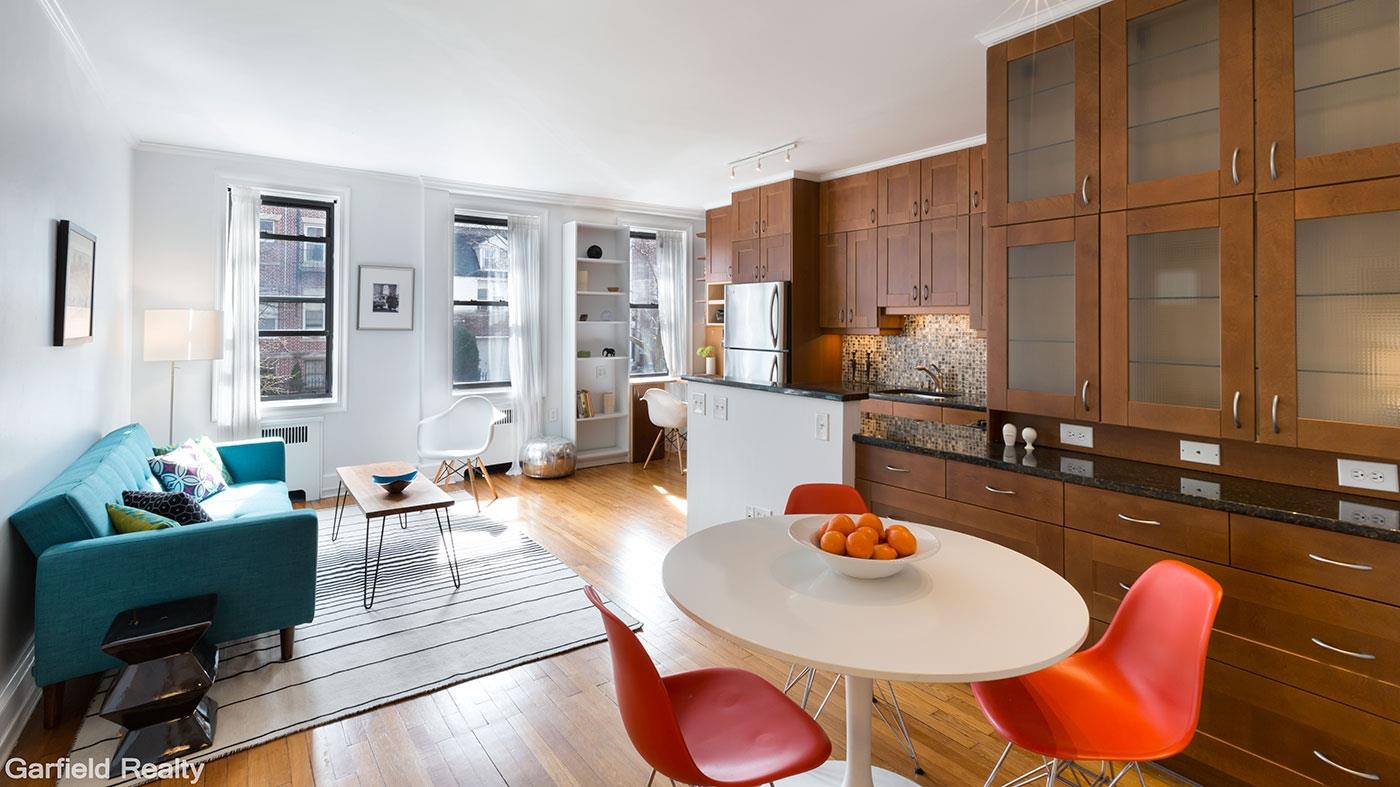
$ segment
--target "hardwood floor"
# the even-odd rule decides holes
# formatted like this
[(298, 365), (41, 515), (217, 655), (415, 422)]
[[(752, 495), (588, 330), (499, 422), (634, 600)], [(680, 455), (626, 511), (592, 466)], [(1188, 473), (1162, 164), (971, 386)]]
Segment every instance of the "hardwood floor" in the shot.
[[(611, 786), (645, 785), (650, 770), (632, 750), (617, 712), (607, 646), (600, 644), (390, 705), (262, 745), (209, 763), (200, 785), (507, 785)], [(483, 511), (522, 530), (645, 622), (642, 638), (662, 673), (711, 666), (740, 666), (776, 682), (784, 680), (788, 664), (750, 652), (703, 629), (675, 609), (660, 586), (660, 564), (667, 549), (685, 533), (685, 481), (673, 462), (660, 462), (643, 471), (638, 463), (585, 470), (568, 479), (546, 481), (494, 475), (501, 498)], [(981, 785), (1004, 744), (982, 717), (966, 686), (896, 685), (926, 774), (916, 779), (924, 785)], [(66, 753), (95, 681), (69, 686), (65, 726), (46, 733), (36, 711), (22, 734), (13, 756), (49, 763)], [(893, 734), (875, 719), (875, 763), (912, 777), (912, 768)], [(838, 690), (821, 717), (839, 758), (844, 754), (844, 702)], [(1027, 754), (1016, 752), (1002, 773), (1008, 777), (1040, 763)], [(1145, 769), (1151, 786), (1185, 784), (1161, 771)], [(824, 694), (831, 676), (822, 675), (815, 690)]]

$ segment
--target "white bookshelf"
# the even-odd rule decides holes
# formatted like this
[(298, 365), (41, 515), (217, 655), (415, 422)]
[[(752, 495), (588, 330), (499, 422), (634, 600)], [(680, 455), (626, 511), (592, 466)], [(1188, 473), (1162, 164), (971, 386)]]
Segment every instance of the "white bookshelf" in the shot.
[[(628, 310), (630, 286), (630, 227), (569, 221), (563, 228), (565, 350), (575, 358), (564, 366), (564, 391), (571, 397), (561, 413), (565, 437), (576, 443), (579, 467), (627, 461), (629, 452), (630, 352)], [(578, 417), (577, 392), (582, 389), (591, 392), (594, 406), (593, 418)], [(613, 394), (614, 411), (602, 413), (602, 393)], [(589, 258), (585, 251), (594, 244), (602, 249), (601, 258)], [(617, 355), (604, 358), (603, 348), (612, 348)], [(578, 351), (589, 351), (590, 358), (578, 358)], [(580, 283), (580, 273), (587, 277), (586, 283)], [(587, 321), (580, 321), (580, 315), (587, 315)]]

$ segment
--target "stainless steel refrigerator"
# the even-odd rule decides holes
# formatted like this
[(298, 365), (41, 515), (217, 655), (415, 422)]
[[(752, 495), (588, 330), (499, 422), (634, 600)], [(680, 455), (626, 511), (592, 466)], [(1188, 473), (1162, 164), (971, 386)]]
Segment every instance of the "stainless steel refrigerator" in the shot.
[(785, 384), (789, 381), (790, 364), (789, 329), (789, 282), (781, 281), (729, 285), (725, 288), (724, 339), (724, 368), (726, 378), (758, 383)]

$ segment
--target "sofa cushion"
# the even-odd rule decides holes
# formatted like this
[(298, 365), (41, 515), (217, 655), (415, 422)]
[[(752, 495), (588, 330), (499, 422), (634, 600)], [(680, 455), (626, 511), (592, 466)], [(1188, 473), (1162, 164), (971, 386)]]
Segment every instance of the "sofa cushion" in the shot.
[(277, 481), (257, 481), (231, 485), (225, 489), (203, 500), (200, 504), (214, 521), (292, 511), (292, 507), (285, 482)]
[(38, 492), (9, 518), (35, 556), (53, 546), (73, 541), (110, 535), (114, 533), (105, 507), (107, 503), (120, 503), (123, 489), (151, 489), (153, 476), (146, 460), (152, 455), (151, 441), (144, 428), (135, 423), (113, 431), (99, 440), (82, 454), (62, 473)]
[(212, 519), (192, 496), (183, 492), (154, 492), (142, 490), (129, 490), (122, 493), (122, 500), (124, 505), (144, 510), (173, 520), (181, 525), (195, 524), (212, 521)]

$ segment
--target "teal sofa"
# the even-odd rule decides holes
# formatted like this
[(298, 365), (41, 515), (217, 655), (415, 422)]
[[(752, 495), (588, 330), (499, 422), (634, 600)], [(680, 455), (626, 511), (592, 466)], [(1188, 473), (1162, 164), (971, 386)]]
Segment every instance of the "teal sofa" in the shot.
[(105, 505), (120, 502), (123, 490), (160, 490), (147, 461), (155, 452), (145, 428), (134, 423), (107, 434), (9, 518), (36, 558), (34, 679), (44, 689), (46, 726), (57, 724), (64, 681), (119, 666), (119, 662), (101, 652), (100, 644), (114, 617), (124, 610), (207, 593), (218, 594), (217, 613), (208, 635), (216, 644), (280, 629), (283, 660), (291, 657), (293, 628), (314, 617), (318, 519), (312, 510), (293, 510), (285, 481), (285, 445), (280, 438), (218, 444), (218, 451), (232, 477), (232, 486), (202, 501), (213, 522), (121, 535), (112, 530)]

